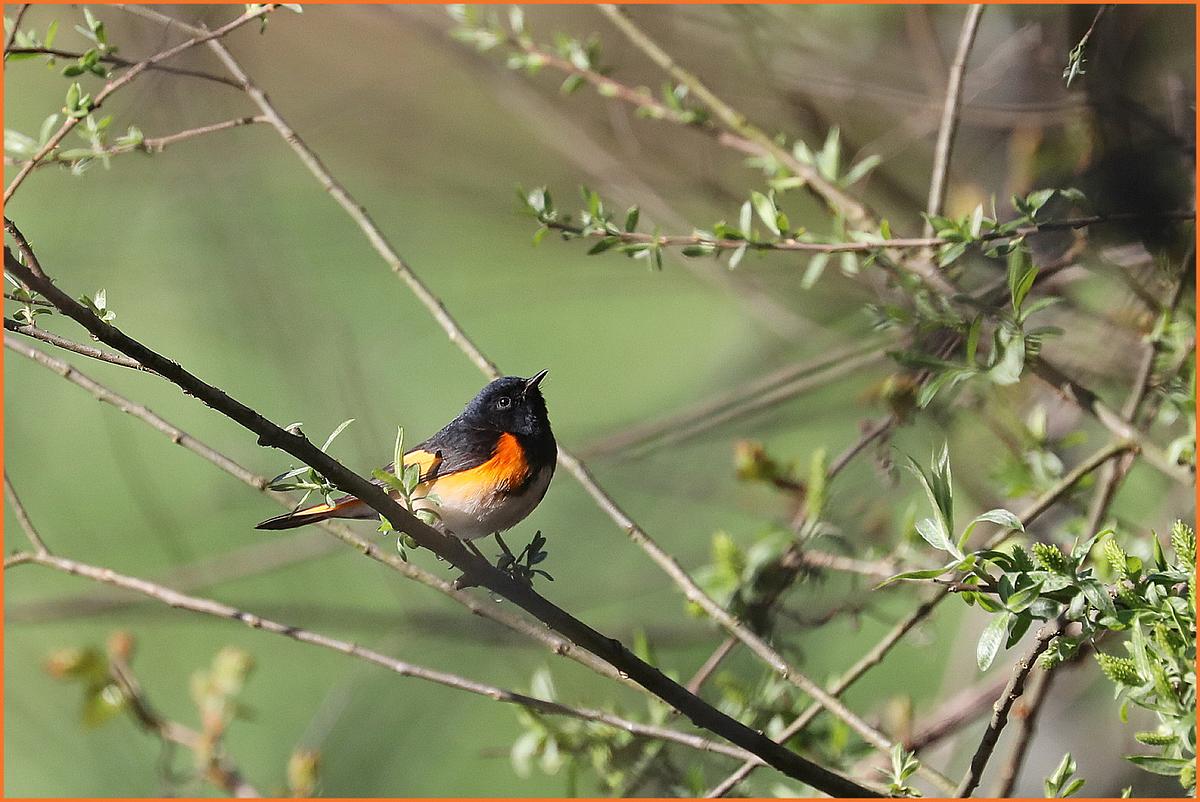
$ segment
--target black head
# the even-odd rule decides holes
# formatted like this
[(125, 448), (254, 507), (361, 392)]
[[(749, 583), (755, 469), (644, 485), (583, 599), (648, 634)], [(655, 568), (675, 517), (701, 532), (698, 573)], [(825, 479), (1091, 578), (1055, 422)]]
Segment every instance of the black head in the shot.
[(545, 401), (538, 386), (548, 371), (543, 370), (528, 379), (510, 376), (497, 379), (486, 385), (464, 410), (462, 418), (477, 428), (485, 428), (530, 437), (540, 437), (550, 435), (550, 428)]

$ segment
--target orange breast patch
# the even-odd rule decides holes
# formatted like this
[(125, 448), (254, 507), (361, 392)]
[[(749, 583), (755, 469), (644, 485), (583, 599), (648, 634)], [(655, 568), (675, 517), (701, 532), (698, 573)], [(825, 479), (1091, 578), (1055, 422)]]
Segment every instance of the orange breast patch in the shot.
[(434, 483), (433, 492), (443, 495), (481, 495), (514, 490), (524, 485), (529, 478), (530, 470), (523, 448), (513, 434), (503, 433), (499, 437), (492, 457), (477, 467), (438, 478)]

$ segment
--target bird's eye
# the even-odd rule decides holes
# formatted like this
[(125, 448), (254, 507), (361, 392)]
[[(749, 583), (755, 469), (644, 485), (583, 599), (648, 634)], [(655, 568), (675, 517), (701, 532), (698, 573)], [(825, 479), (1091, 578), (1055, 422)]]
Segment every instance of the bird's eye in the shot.
[(496, 404), (497, 408), (502, 410), (510, 408), (512, 404), (511, 398), (506, 396), (502, 396), (496, 400)]

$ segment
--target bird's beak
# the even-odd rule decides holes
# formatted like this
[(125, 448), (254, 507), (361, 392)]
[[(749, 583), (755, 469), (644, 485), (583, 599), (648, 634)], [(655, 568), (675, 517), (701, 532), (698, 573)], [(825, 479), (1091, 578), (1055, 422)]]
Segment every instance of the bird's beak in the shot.
[(542, 380), (548, 373), (548, 369), (543, 369), (526, 381), (523, 393), (527, 393), (531, 389), (537, 387)]

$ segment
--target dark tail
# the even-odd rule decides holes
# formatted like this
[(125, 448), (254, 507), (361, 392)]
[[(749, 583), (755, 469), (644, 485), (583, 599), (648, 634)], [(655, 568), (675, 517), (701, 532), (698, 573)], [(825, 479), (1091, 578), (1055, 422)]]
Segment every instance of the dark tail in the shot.
[(325, 520), (334, 517), (356, 517), (345, 514), (352, 507), (361, 503), (358, 499), (350, 498), (332, 505), (326, 504), (320, 504), (310, 507), (267, 519), (257, 524), (255, 528), (259, 530), (285, 530), (299, 527)]

